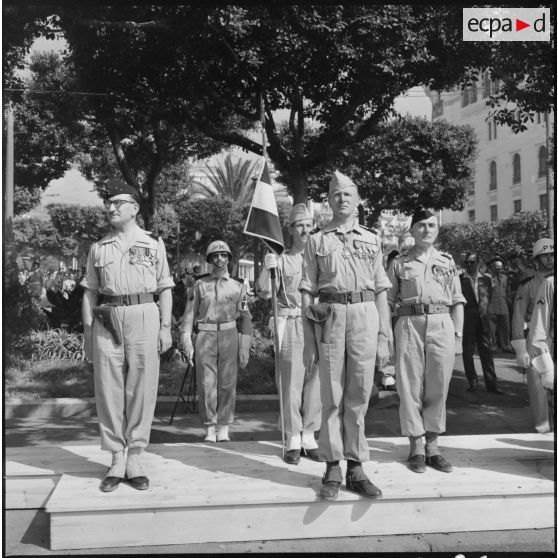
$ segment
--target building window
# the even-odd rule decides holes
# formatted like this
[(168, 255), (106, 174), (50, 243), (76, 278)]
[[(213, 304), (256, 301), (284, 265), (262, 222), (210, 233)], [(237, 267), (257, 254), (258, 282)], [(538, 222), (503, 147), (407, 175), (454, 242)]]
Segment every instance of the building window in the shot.
[(488, 125), (488, 140), (491, 141), (492, 137), (492, 124), (489, 120)]
[(491, 205), (490, 208), (490, 219), (492, 222), (497, 221), (497, 205)]
[(493, 80), (492, 79), (490, 88), (491, 90), (491, 94), (496, 94), (499, 90), (499, 80)]
[(521, 162), (520, 155), (516, 153), (513, 157), (513, 185), (521, 183)]
[(541, 194), (539, 197), (539, 207), (540, 211), (545, 212), (549, 211), (548, 210), (548, 198), (547, 194)]
[(491, 91), (491, 83), (490, 78), (489, 71), (485, 71), (483, 78), (483, 81), (482, 98), (485, 98), (490, 95)]
[(494, 139), (497, 139), (496, 122), (492, 119), (488, 121), (488, 140), (490, 141)]
[(518, 213), (521, 212), (521, 204), (522, 206), (521, 200), (515, 200), (513, 201), (514, 213)]
[(469, 210), (468, 213), (468, 221), (471, 222), (475, 221), (475, 210)]
[(541, 118), (541, 113), (539, 112), (537, 112), (536, 117), (536, 122), (537, 124), (541, 124), (542, 119)]
[(545, 146), (540, 146), (538, 153), (538, 177), (541, 178), (547, 176), (547, 151)]
[(493, 139), (497, 139), (497, 122), (495, 121), (493, 121)]
[(489, 166), (489, 173), (490, 179), (489, 186), (489, 190), (495, 190), (497, 187), (497, 166), (495, 161), (492, 161)]

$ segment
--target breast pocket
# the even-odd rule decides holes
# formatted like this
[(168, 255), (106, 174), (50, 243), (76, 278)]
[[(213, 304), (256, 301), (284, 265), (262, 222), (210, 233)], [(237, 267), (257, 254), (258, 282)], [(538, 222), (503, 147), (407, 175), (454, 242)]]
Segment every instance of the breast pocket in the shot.
[(100, 287), (114, 290), (115, 286), (115, 259), (102, 255), (95, 258), (95, 271)]
[(403, 270), (400, 279), (400, 298), (404, 300), (418, 297), (420, 293), (419, 284), (420, 276), (416, 271), (412, 270)]
[(316, 251), (316, 254), (320, 276), (322, 278), (329, 279), (336, 275), (338, 271), (337, 267), (337, 259), (335, 253), (335, 248), (329, 249), (325, 248), (320, 251)]

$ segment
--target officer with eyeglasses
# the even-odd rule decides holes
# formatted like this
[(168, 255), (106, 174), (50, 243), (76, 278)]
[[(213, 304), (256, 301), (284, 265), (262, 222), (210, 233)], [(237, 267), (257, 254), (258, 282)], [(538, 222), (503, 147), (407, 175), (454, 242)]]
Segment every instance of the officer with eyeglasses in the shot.
[[(87, 358), (93, 361), (96, 406), (99, 423), (102, 449), (112, 452), (112, 464), (99, 488), (106, 493), (115, 490), (125, 477), (132, 487), (142, 491), (149, 487), (149, 480), (142, 468), (141, 454), (148, 444), (157, 396), (159, 373), (159, 354), (169, 349), (172, 343), (170, 331), (173, 281), (170, 273), (163, 241), (152, 237), (150, 233), (141, 229), (136, 222), (139, 207), (139, 192), (122, 180), (108, 180), (104, 204), (111, 231), (91, 247), (87, 261), (86, 272), (81, 284), (85, 289), (82, 308), (84, 331), (84, 349)], [(159, 297), (159, 306), (153, 301), (156, 293)]]

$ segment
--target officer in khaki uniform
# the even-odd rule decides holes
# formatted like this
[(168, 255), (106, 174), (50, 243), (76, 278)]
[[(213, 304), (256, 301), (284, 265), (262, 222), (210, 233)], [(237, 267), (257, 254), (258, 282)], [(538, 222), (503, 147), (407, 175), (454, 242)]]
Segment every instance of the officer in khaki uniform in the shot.
[(396, 258), (388, 274), (392, 285), (389, 295), (390, 306), (397, 317), (394, 331), (396, 354), (395, 368), (400, 405), (399, 410), (402, 434), (410, 439), (409, 468), (415, 472), (425, 472), (425, 464), (444, 472), (450, 472), (453, 468), (440, 454), (437, 444), (438, 434), (444, 433), (446, 424), (446, 401), (456, 353), (460, 355), (463, 323), (463, 305), (466, 301), (462, 293), (454, 262), (451, 255), (440, 252), (433, 247), (438, 233), (438, 226), (435, 214), (420, 207), (414, 213), (411, 224), (411, 233), (415, 240), (415, 245), (406, 256)]
[[(149, 482), (141, 466), (141, 452), (148, 444), (157, 395), (159, 372), (159, 354), (169, 349), (172, 343), (170, 331), (173, 281), (170, 274), (164, 245), (161, 239), (156, 239), (137, 225), (135, 219), (139, 209), (139, 195), (136, 189), (119, 180), (110, 180), (107, 185), (105, 208), (112, 231), (92, 246), (89, 253), (85, 275), (81, 283), (85, 290), (82, 309), (84, 328), (84, 347), (87, 358), (93, 361), (96, 405), (100, 429), (102, 450), (112, 451), (112, 464), (100, 488), (106, 492), (116, 489), (125, 476), (131, 485), (138, 489), (148, 489)], [(159, 308), (154, 301), (153, 294), (159, 294)]]
[(537, 268), (534, 277), (526, 279), (520, 283), (514, 302), (512, 321), (512, 339), (511, 343), (516, 353), (517, 364), (526, 371), (529, 400), (531, 415), (534, 427), (537, 432), (549, 432), (551, 428), (549, 422), (547, 393), (541, 383), (540, 376), (530, 364), (529, 349), (525, 336), (524, 327), (525, 323), (529, 324), (536, 303), (538, 290), (548, 276), (554, 274), (554, 242), (548, 238), (541, 238), (533, 245), (533, 259)]
[[(306, 368), (318, 357), (322, 406), (322, 418), (319, 441), (319, 452), (327, 461), (326, 472), (322, 480), (321, 497), (330, 500), (336, 499), (343, 478), (339, 461), (347, 458), (346, 488), (371, 498), (381, 497), (381, 491), (368, 479), (361, 464), (370, 458), (365, 432), (365, 417), (373, 385), (376, 358), (381, 369), (389, 358), (389, 343), (391, 332), (386, 292), (390, 285), (383, 267), (380, 240), (376, 234), (358, 224), (355, 214), (358, 201), (357, 188), (350, 178), (336, 171), (330, 182), (328, 200), (333, 212), (333, 220), (320, 230), (311, 235), (306, 245), (303, 261), (303, 276), (299, 288), (302, 294), (302, 308), (305, 344), (304, 351)], [(314, 304), (314, 296), (319, 296), (319, 303)]]
[(239, 358), (241, 368), (245, 368), (248, 363), (252, 328), (251, 317), (247, 307), (245, 286), (229, 276), (227, 267), (232, 255), (228, 245), (222, 241), (214, 241), (207, 247), (206, 260), (214, 266), (211, 273), (201, 277), (195, 282), (193, 300), (188, 301), (185, 311), (181, 319), (181, 341), (190, 362), (194, 353), (192, 335), (195, 323), (198, 331), (195, 345), (197, 380), (200, 403), (200, 416), (206, 427), (205, 442), (229, 441), (229, 425), (234, 419), (234, 412)]
[[(321, 415), (321, 407), (318, 366), (316, 362), (310, 370), (305, 368), (303, 359), (304, 337), (301, 310), (301, 295), (298, 289), (302, 275), (302, 267), (303, 251), (315, 222), (304, 203), (294, 205), (289, 218), (289, 225), (293, 239), (293, 246), (279, 257), (272, 253), (267, 254), (264, 261), (265, 267), (260, 276), (260, 297), (271, 298), (270, 268), (278, 268), (278, 313), (277, 320), (280, 336), (279, 366), (276, 372), (277, 389), (282, 389), (283, 411), (287, 445), (285, 457), (285, 462), (298, 465), (302, 451), (310, 459), (321, 461), (314, 433), (320, 429)], [(269, 323), (274, 323), (272, 318)]]

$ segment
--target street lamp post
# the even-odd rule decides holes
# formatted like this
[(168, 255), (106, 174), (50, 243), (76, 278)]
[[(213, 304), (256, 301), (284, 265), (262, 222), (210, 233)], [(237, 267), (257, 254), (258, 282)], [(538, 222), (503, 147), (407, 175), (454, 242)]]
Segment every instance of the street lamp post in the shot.
[(549, 147), (549, 114), (547, 110), (545, 113), (545, 126), (546, 158), (546, 186), (547, 208), (547, 222), (548, 236), (552, 239), (554, 238), (553, 229), (553, 207), (554, 205), (551, 198), (552, 192), (550, 181), (550, 159), (551, 159)]

